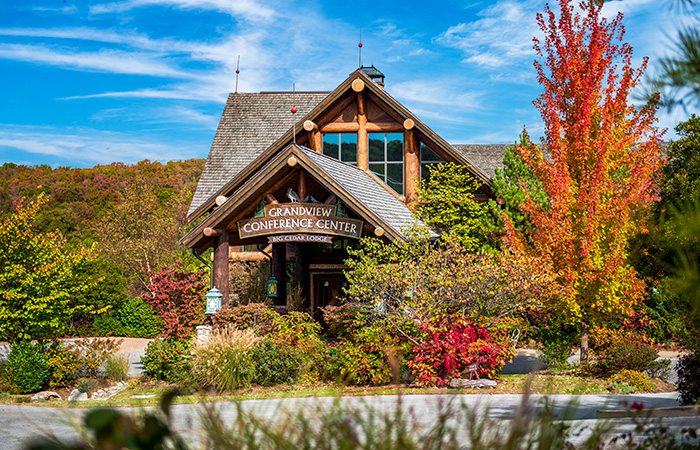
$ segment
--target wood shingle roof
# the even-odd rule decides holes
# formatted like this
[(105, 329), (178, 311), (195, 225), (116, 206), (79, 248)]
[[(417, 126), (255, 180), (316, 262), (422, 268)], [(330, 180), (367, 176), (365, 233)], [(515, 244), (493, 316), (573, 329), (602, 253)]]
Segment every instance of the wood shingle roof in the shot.
[[(263, 92), (259, 93), (233, 93), (229, 95), (216, 132), (204, 169), (192, 200), (188, 214), (194, 211), (287, 131), (293, 126), (294, 122), (307, 113), (329, 94), (327, 92)], [(297, 114), (290, 113), (291, 107), (297, 107)]]

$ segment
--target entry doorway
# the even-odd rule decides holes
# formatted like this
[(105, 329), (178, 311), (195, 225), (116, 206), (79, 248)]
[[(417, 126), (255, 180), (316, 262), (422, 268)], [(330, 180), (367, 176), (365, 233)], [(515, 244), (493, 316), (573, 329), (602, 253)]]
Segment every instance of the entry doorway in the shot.
[(336, 272), (311, 272), (311, 305), (314, 316), (320, 316), (320, 308), (327, 306), (338, 306), (344, 294), (343, 289), (348, 283), (342, 271)]

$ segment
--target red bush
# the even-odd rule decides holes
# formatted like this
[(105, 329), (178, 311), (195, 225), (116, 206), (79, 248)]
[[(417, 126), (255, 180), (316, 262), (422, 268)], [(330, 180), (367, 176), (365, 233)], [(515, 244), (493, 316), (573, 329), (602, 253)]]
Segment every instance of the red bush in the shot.
[(150, 282), (148, 286), (149, 293), (142, 298), (151, 305), (163, 322), (162, 329), (162, 336), (169, 339), (182, 340), (188, 339), (193, 335), (194, 327), (204, 322), (206, 281), (201, 272), (190, 272), (182, 269), (180, 263), (171, 268), (163, 268), (159, 273), (150, 273)]
[(420, 384), (430, 384), (445, 385), (451, 379), (469, 375), (464, 373), (471, 364), (478, 364), (476, 375), (480, 378), (494, 377), (505, 364), (516, 353), (504, 327), (493, 327), (490, 331), (465, 317), (453, 316), (433, 318), (421, 325), (422, 338), (419, 344), (413, 347), (413, 358), (406, 363)]

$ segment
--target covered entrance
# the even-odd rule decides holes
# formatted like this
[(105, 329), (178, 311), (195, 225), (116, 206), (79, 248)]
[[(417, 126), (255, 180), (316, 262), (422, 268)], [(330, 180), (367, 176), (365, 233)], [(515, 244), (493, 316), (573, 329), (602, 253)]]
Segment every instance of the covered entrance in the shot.
[(413, 226), (413, 219), (406, 205), (370, 175), (356, 167), (296, 145), (290, 145), (255, 172), (241, 188), (230, 197), (220, 199), (221, 205), (183, 239), (200, 254), (209, 246), (214, 247), (214, 284), (224, 295), (224, 306), (228, 301), (228, 264), (231, 259), (242, 260), (245, 254), (269, 260), (272, 288), (271, 300), (278, 306), (305, 310), (318, 317), (320, 307), (339, 304), (346, 282), (343, 272), (348, 247), (364, 236), (370, 235), (391, 240), (404, 237), (397, 229)]

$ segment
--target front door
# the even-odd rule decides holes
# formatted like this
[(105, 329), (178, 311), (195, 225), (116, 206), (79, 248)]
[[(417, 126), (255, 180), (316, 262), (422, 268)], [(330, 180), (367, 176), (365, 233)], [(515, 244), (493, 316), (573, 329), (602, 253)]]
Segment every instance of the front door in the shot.
[(317, 272), (311, 274), (312, 292), (312, 308), (315, 316), (321, 314), (319, 309), (328, 306), (336, 306), (340, 304), (340, 301), (344, 294), (343, 289), (347, 283), (345, 276), (342, 272)]

